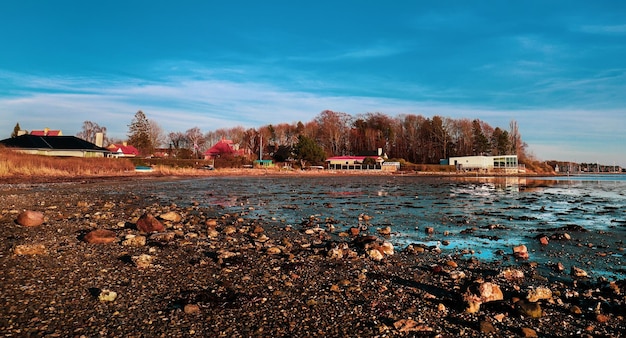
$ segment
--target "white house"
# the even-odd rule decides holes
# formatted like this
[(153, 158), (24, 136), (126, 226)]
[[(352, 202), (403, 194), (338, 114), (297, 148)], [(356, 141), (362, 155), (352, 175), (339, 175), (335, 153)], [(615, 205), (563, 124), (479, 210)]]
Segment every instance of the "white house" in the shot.
[(449, 158), (449, 164), (454, 166), (461, 170), (485, 170), (489, 171), (493, 170), (512, 171), (517, 171), (519, 167), (517, 155), (501, 155), (497, 156), (475, 156), (453, 157)]

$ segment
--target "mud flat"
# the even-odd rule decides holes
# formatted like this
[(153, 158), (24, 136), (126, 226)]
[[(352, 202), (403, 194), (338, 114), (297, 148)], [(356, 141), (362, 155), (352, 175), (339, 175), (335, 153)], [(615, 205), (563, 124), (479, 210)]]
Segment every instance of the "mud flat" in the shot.
[[(238, 213), (218, 203), (207, 203), (188, 193), (173, 182), (165, 188), (183, 190), (174, 195), (138, 183), (109, 181), (42, 185), (5, 185), (0, 188), (0, 333), (4, 336), (103, 336), (306, 337), (364, 337), (555, 336), (622, 337), (626, 331), (626, 281), (588, 274), (586, 265), (561, 267), (535, 262), (531, 248), (528, 258), (506, 246), (502, 259), (489, 261), (424, 243), (394, 245), (384, 230), (333, 223), (332, 218), (303, 214), (301, 223), (295, 224), (255, 213), (260, 206), (243, 204)], [(357, 214), (364, 222), (377, 215)]]

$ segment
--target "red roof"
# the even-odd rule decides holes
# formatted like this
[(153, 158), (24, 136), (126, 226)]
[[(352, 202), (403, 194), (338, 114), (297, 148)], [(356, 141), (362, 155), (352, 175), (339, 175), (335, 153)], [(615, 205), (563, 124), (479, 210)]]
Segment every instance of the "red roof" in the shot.
[(115, 153), (122, 154), (126, 156), (137, 156), (139, 155), (139, 151), (133, 146), (121, 144), (111, 144), (106, 148)]
[(213, 157), (221, 155), (233, 154), (241, 156), (245, 153), (243, 149), (235, 150), (233, 141), (224, 139), (219, 141), (205, 152), (205, 156)]
[(34, 130), (30, 132), (31, 135), (38, 136), (61, 136), (62, 134), (61, 130), (50, 130), (46, 129), (44, 130)]

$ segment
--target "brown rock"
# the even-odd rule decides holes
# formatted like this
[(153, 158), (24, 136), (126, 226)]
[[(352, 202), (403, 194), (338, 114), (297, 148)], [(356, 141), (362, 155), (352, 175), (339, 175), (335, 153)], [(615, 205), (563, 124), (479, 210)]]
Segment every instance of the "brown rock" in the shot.
[(173, 222), (179, 222), (182, 220), (182, 216), (178, 213), (173, 211), (172, 211), (159, 215), (159, 219), (160, 217), (161, 219)]
[(516, 303), (517, 307), (518, 310), (521, 315), (526, 316), (532, 318), (538, 318), (542, 317), (543, 312), (539, 303), (529, 303), (524, 301), (520, 301)]
[(352, 227), (348, 230), (350, 230), (350, 235), (354, 237), (359, 235), (360, 231), (361, 230), (357, 227)]
[(479, 324), (480, 332), (483, 333), (495, 333), (496, 331), (495, 327), (493, 325), (490, 321), (485, 320), (481, 320)]
[(579, 306), (575, 305), (574, 305), (570, 308), (570, 312), (573, 314), (577, 315), (581, 315), (583, 313), (581, 308)]
[(587, 277), (588, 275), (586, 271), (582, 269), (572, 266), (571, 269), (571, 275), (575, 277)]
[(138, 220), (136, 224), (139, 231), (147, 233), (154, 232), (161, 232), (165, 230), (165, 228), (162, 223), (150, 214), (144, 213)]
[(553, 298), (552, 297), (552, 292), (549, 288), (543, 287), (538, 287), (528, 291), (527, 298), (528, 302), (536, 302), (540, 300), (549, 299)]
[(605, 323), (609, 321), (609, 317), (607, 315), (601, 314), (597, 314), (596, 316), (596, 320), (600, 323)]
[(540, 244), (544, 245), (544, 246), (549, 244), (549, 240), (548, 237), (544, 236), (540, 238), (539, 239)]
[(115, 232), (110, 230), (101, 229), (97, 229), (87, 233), (84, 237), (84, 241), (88, 243), (95, 244), (107, 244), (115, 242), (117, 240), (117, 236)]
[(184, 307), (184, 313), (187, 314), (196, 314), (200, 312), (200, 309), (198, 305), (194, 304), (186, 304)]
[(433, 227), (426, 227), (425, 230), (426, 234), (432, 235), (435, 232)]
[(174, 240), (174, 239), (176, 235), (174, 232), (164, 232), (160, 233), (155, 233), (151, 235), (150, 235), (149, 239), (153, 241), (164, 243), (168, 243)]
[(44, 217), (43, 213), (37, 211), (27, 210), (19, 214), (17, 218), (17, 223), (23, 226), (31, 227), (36, 226), (38, 226), (44, 223)]
[(530, 328), (526, 328), (526, 327), (521, 329), (521, 333), (522, 337), (538, 337), (537, 332), (534, 330)]
[(523, 259), (528, 259), (529, 257), (528, 250), (527, 252), (527, 247), (524, 245), (518, 245), (520, 246), (515, 246), (513, 249), (513, 253), (516, 258)]

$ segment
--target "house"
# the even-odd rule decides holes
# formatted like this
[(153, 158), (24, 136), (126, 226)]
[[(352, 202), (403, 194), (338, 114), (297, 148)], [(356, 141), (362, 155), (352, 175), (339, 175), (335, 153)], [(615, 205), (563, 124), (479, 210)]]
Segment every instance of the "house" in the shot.
[(210, 159), (214, 159), (224, 155), (241, 156), (245, 155), (245, 149), (239, 149), (239, 144), (235, 144), (232, 140), (228, 140), (223, 138), (206, 151), (204, 154), (205, 159), (209, 160)]
[(104, 157), (111, 153), (105, 148), (100, 147), (92, 143), (73, 136), (40, 136), (29, 134), (25, 134), (16, 137), (0, 140), (0, 144), (8, 148), (13, 148), (20, 152), (30, 154), (52, 156), (90, 157)]
[(475, 171), (503, 171), (507, 172), (512, 171), (518, 172), (519, 168), (517, 155), (501, 155), (497, 156), (475, 156), (453, 157), (449, 157), (449, 165), (454, 165), (458, 170)]
[(127, 142), (123, 142), (122, 144), (112, 144), (107, 147), (107, 149), (111, 151), (113, 157), (134, 157), (139, 156), (139, 151), (133, 146), (127, 144)]
[[(364, 169), (381, 169), (381, 165), (384, 161), (383, 157), (377, 156), (334, 156), (336, 157), (331, 157), (326, 160), (329, 169), (345, 170)], [(362, 165), (366, 158), (370, 158), (375, 159), (376, 165)]]

